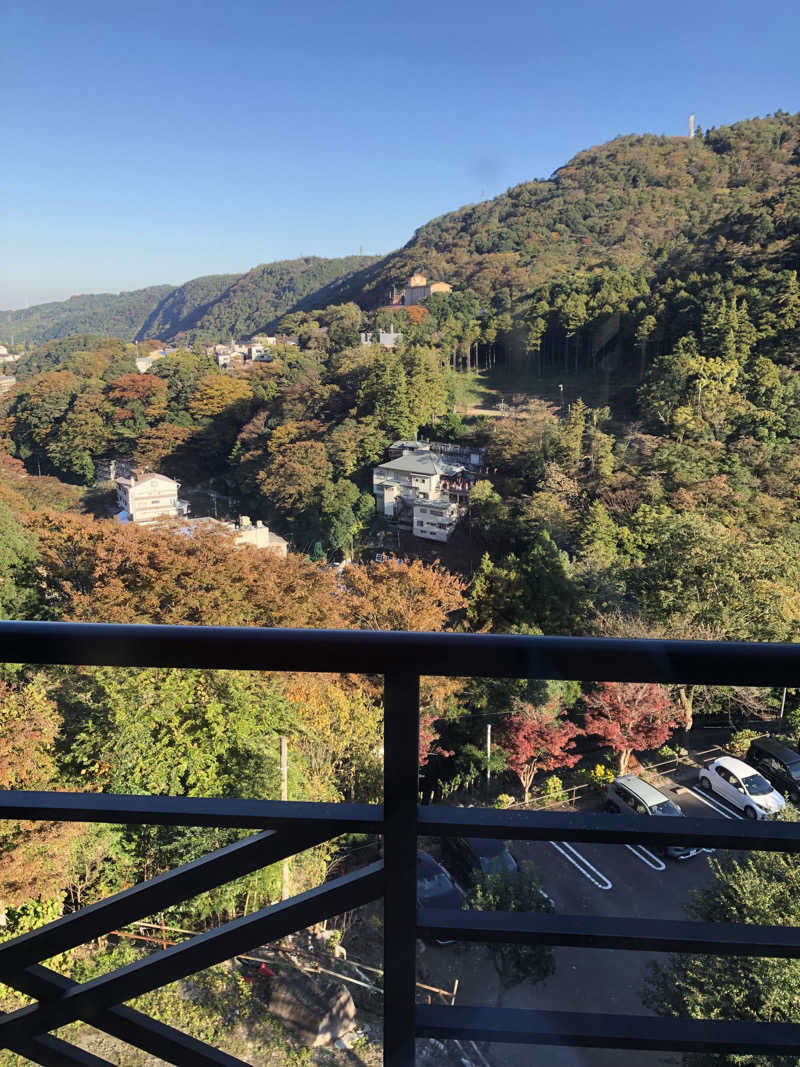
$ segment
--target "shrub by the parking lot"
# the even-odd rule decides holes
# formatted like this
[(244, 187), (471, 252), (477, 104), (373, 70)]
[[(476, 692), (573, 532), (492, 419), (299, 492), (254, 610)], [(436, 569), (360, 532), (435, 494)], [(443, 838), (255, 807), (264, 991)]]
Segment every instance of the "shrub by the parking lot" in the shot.
[(541, 797), (551, 804), (562, 803), (567, 800), (567, 793), (564, 788), (562, 780), (556, 775), (550, 775), (544, 780), (541, 791)]
[[(551, 913), (555, 910), (550, 899), (542, 893), (536, 872), (532, 864), (526, 862), (513, 872), (484, 873), (476, 881), (468, 899), (468, 907), (478, 910), (496, 911), (542, 912)], [(490, 946), (496, 969), (503, 985), (513, 985), (523, 980), (541, 981), (555, 973), (555, 965), (552, 949), (546, 946), (503, 944), (498, 943)]]
[(656, 754), (660, 762), (664, 762), (677, 759), (678, 755), (678, 751), (670, 746), (666, 744), (660, 747)]
[(505, 809), (514, 805), (515, 801), (514, 797), (510, 794), (500, 793), (495, 801), (495, 808)]
[(786, 715), (783, 720), (784, 729), (791, 739), (792, 743), (797, 743), (800, 738), (800, 708), (789, 711)]
[(749, 729), (744, 729), (732, 734), (726, 748), (732, 755), (740, 759), (745, 757), (752, 741), (763, 735), (762, 732)]
[(597, 762), (593, 768), (582, 768), (577, 773), (579, 778), (584, 782), (589, 785), (603, 790), (607, 784), (613, 781), (616, 776), (613, 770), (605, 763)]

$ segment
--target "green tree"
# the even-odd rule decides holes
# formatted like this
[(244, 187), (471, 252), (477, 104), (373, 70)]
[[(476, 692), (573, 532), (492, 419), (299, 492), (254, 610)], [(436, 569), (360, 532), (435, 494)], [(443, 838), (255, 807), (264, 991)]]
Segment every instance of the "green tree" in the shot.
[[(644, 1002), (658, 1014), (682, 1017), (800, 1023), (800, 960), (681, 954), (670, 956), (668, 964), (652, 967), (645, 989)], [(724, 854), (709, 861), (715, 880), (709, 888), (696, 890), (687, 911), (691, 919), (716, 923), (748, 923), (793, 927), (800, 925), (800, 857), (793, 853), (754, 852), (743, 859), (739, 853)], [(737, 1054), (688, 1054), (683, 1059), (692, 1067), (796, 1067), (797, 1057), (741, 1053)]]
[[(553, 913), (554, 909), (552, 904), (542, 891), (538, 876), (532, 864), (524, 862), (516, 871), (484, 874), (479, 877), (468, 898), (468, 906), (473, 909), (485, 911)], [(508, 987), (523, 981), (541, 982), (555, 973), (555, 963), (552, 949), (546, 946), (532, 945), (492, 944), (491, 951), (497, 971), (502, 983)]]

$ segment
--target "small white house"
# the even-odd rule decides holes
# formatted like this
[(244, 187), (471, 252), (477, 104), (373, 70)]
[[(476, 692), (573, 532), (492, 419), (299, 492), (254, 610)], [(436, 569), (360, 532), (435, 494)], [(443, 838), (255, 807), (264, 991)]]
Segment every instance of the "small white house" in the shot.
[(179, 482), (163, 475), (138, 469), (132, 469), (127, 477), (121, 477), (116, 480), (117, 488), (117, 501), (120, 511), (117, 517), (119, 521), (147, 525), (166, 518), (175, 518), (188, 515), (188, 502), (178, 498)]

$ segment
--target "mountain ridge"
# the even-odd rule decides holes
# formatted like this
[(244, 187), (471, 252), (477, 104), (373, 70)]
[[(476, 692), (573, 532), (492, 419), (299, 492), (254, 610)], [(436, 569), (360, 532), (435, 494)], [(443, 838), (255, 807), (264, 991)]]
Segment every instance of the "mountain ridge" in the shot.
[[(0, 312), (0, 339), (39, 340), (72, 332), (108, 332), (127, 340), (214, 340), (274, 329), (284, 314), (352, 301), (369, 310), (381, 305), (390, 286), (403, 284), (417, 270), (475, 294), (500, 314), (561, 278), (609, 270), (647, 277), (765, 263), (796, 269), (800, 264), (800, 114), (778, 113), (711, 129), (694, 138), (649, 134), (624, 135), (580, 151), (548, 178), (520, 183), (494, 198), (461, 207), (422, 224), (403, 247), (384, 256), (304, 257), (259, 265), (240, 275), (209, 275), (173, 288), (155, 287), (117, 296), (87, 296), (16, 312)], [(27, 314), (29, 331), (20, 328)]]

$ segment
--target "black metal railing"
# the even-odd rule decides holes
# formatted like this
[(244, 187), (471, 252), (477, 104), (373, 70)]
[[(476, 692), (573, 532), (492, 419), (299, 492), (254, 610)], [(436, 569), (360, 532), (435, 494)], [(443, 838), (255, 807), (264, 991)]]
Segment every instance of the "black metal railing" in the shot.
[[(419, 676), (638, 681), (792, 687), (800, 682), (800, 646), (506, 636), (0, 622), (0, 644), (6, 662), (384, 674), (385, 768), (384, 805), (306, 803), (232, 799), (0, 791), (1, 818), (251, 828), (259, 833), (0, 945), (0, 981), (34, 998), (37, 1003), (0, 1017), (0, 1044), (44, 1065), (105, 1063), (49, 1032), (78, 1019), (174, 1064), (241, 1065), (240, 1061), (123, 1005), (128, 1000), (278, 938), (383, 896), (385, 917), (384, 1062), (388, 1067), (412, 1067), (415, 1037), (652, 1050), (800, 1054), (800, 1025), (741, 1021), (662, 1019), (645, 1016), (415, 1004), (416, 937), (753, 956), (800, 958), (800, 928), (585, 916), (441, 911), (416, 908), (416, 853), (419, 834), (656, 845), (687, 843), (705, 847), (800, 851), (800, 823), (689, 819), (675, 820), (418, 805)], [(41, 965), (40, 961), (345, 832), (382, 833), (384, 860), (80, 985)]]

